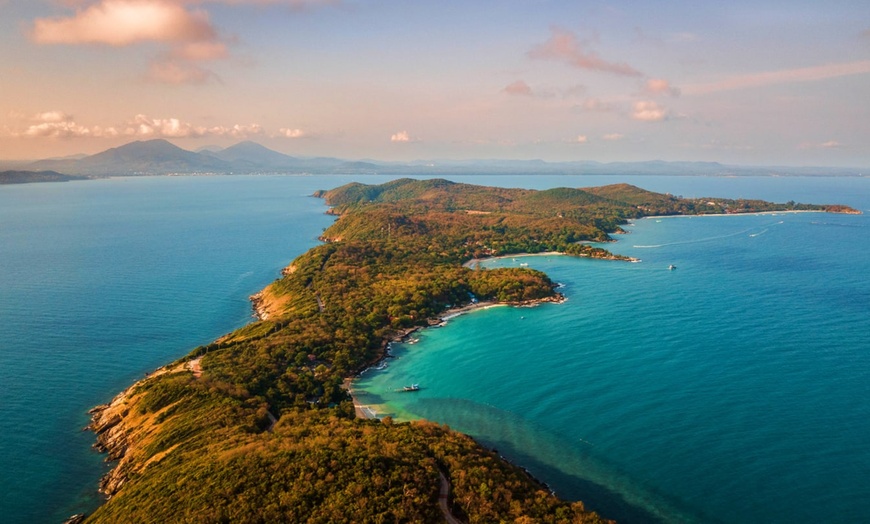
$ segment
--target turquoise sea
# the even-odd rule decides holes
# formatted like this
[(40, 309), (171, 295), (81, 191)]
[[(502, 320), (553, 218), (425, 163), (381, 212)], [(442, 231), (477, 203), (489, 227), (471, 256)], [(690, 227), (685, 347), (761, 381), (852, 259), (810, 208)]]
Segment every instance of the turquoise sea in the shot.
[[(870, 515), (870, 269), (870, 181), (866, 178), (708, 177), (450, 176), (457, 181), (513, 187), (577, 187), (622, 182), (676, 195), (739, 197), (849, 204), (866, 212), (858, 217), (817, 213), (639, 220), (608, 249), (643, 259), (638, 264), (583, 260), (557, 256), (501, 259), (490, 265), (530, 264), (561, 283), (568, 302), (531, 308), (492, 308), (451, 319), (446, 327), (421, 331), (417, 345), (396, 345), (386, 371), (367, 371), (355, 387), (379, 414), (434, 419), (471, 434), (523, 466), (564, 497), (584, 499), (590, 506), (624, 522), (858, 522)], [(83, 431), (89, 407), (106, 401), (143, 374), (251, 320), (247, 297), (278, 276), (281, 267), (317, 242), (316, 237), (331, 221), (322, 202), (307, 195), (353, 180), (345, 176), (159, 177), (0, 187), (0, 514), (4, 523), (55, 522), (98, 505), (97, 480), (107, 467), (90, 447), (94, 436)], [(422, 391), (398, 394), (395, 388), (420, 382)], [(379, 184), (387, 177), (364, 176), (359, 181)]]

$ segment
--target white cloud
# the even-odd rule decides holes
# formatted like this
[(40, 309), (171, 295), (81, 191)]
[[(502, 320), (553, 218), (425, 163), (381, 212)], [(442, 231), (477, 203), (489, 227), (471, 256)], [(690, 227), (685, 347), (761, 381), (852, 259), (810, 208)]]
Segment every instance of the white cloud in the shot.
[(132, 120), (128, 122), (124, 132), (125, 135), (146, 138), (184, 138), (194, 136), (204, 136), (205, 129), (199, 129), (188, 123), (182, 123), (178, 118), (154, 119), (140, 114), (135, 116)]
[(26, 127), (17, 131), (6, 131), (9, 136), (25, 138), (49, 138), (66, 139), (92, 137), (108, 137), (117, 136), (118, 132), (113, 128), (104, 128), (97, 126), (89, 127), (78, 124), (72, 116), (61, 111), (47, 111), (39, 113), (28, 119), (29, 123)]
[(256, 124), (206, 127), (202, 126), (196, 126), (188, 122), (184, 122), (177, 118), (153, 118), (140, 114), (127, 123), (124, 129), (124, 135), (140, 138), (188, 138), (211, 137), (229, 137), (242, 139), (264, 134), (262, 126)]
[(632, 118), (642, 121), (653, 122), (664, 120), (666, 116), (666, 110), (654, 101), (637, 101), (634, 105), (634, 109), (632, 114)]
[(618, 141), (623, 139), (625, 135), (618, 133), (610, 133), (602, 136), (602, 139), (608, 141)]
[(35, 115), (34, 119), (44, 123), (54, 123), (67, 122), (73, 120), (72, 116), (60, 111), (45, 111), (47, 112), (42, 112)]
[(296, 128), (281, 128), (275, 136), (285, 138), (289, 138), (293, 139), (298, 138), (303, 138), (309, 136), (303, 130)]
[[(140, 114), (120, 125), (106, 127), (100, 126), (89, 126), (80, 124), (69, 114), (59, 111), (45, 111), (27, 119), (27, 123), (18, 130), (7, 130), (4, 135), (21, 138), (59, 138), (63, 139), (84, 138), (112, 138), (122, 136), (137, 138), (180, 138), (225, 137), (244, 139), (265, 134), (265, 130), (258, 124), (237, 124), (230, 126), (197, 126), (177, 118), (154, 118)], [(300, 132), (299, 130), (285, 130)]]
[(411, 137), (408, 132), (403, 130), (396, 133), (391, 136), (391, 141), (394, 142), (404, 143), (417, 141)]

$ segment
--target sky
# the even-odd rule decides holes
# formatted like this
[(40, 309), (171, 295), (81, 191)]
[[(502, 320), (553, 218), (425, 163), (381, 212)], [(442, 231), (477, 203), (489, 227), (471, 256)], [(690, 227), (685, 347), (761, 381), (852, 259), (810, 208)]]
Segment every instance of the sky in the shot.
[(549, 161), (711, 161), (747, 165), (870, 167), (870, 3), (866, 0), (597, 1), (511, 0), (0, 0), (0, 159), (33, 159), (94, 153), (137, 140), (164, 138), (189, 150), (250, 140), (290, 155), (404, 161), (424, 159), (541, 159)]

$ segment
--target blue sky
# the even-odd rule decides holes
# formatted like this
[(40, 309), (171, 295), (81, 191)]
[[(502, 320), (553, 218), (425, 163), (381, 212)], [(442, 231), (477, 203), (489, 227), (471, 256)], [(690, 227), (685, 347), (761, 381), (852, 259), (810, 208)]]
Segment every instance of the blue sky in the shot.
[(393, 160), (452, 158), (540, 158), (553, 161), (711, 160), (738, 164), (870, 166), (870, 1), (599, 2), (559, 1), (173, 0), (0, 0), (0, 158), (21, 159), (96, 152), (137, 139), (166, 138), (187, 149), (253, 140), (288, 154)]

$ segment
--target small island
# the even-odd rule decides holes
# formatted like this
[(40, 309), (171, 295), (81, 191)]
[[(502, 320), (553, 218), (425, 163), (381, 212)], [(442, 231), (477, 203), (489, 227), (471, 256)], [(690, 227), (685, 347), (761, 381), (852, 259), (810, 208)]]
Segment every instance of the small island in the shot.
[(13, 170), (9, 171), (0, 171), (0, 185), (11, 184), (37, 183), (52, 182), (64, 182), (80, 180), (89, 180), (91, 177), (83, 176), (67, 175), (53, 171), (28, 171)]
[(594, 188), (537, 191), (476, 186), (445, 181), (401, 179), (379, 185), (350, 184), (317, 194), (338, 218), (322, 235), (323, 243), (295, 259), (275, 281), (254, 297), (258, 320), (145, 377), (105, 405), (94, 408), (91, 429), (97, 434), (98, 448), (118, 463), (99, 485), (109, 499), (84, 522), (332, 522), (608, 522), (579, 502), (562, 501), (527, 473), (466, 436), (429, 421), (405, 423), (357, 417), (346, 381), (383, 359), (389, 342), (436, 321), (450, 309), (477, 302), (526, 305), (562, 299), (546, 274), (525, 267), (484, 269), (467, 261), (511, 254), (555, 252), (619, 262), (631, 260), (590, 244), (610, 241), (627, 221), (645, 216), (783, 211), (854, 211), (849, 208), (707, 198), (689, 200), (647, 191), (623, 184)]

